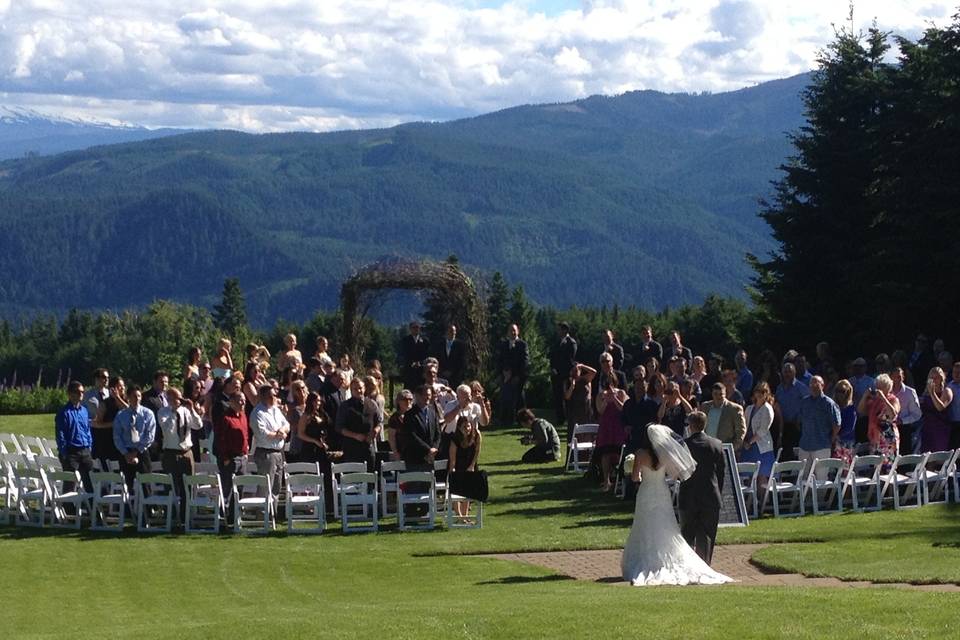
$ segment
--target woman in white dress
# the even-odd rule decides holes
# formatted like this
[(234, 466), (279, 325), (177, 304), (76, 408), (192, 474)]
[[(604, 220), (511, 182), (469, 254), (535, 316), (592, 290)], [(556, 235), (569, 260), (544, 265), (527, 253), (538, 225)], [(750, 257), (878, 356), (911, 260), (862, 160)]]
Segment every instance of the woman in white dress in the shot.
[(649, 425), (647, 432), (651, 445), (650, 449), (640, 449), (634, 458), (633, 481), (643, 478), (637, 491), (633, 524), (623, 552), (621, 564), (623, 578), (636, 586), (659, 585), (718, 584), (732, 581), (732, 579), (711, 569), (694, 551), (683, 538), (674, 512), (671, 493), (664, 479), (668, 476), (680, 481), (689, 478), (696, 465), (686, 446), (676, 440), (669, 428), (663, 425)]

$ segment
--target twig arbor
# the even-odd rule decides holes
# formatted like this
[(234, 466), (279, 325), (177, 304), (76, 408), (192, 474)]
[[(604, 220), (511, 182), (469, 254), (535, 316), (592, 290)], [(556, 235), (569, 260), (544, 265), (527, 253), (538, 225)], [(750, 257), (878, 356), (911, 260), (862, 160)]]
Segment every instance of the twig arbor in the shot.
[(342, 334), (343, 348), (361, 361), (365, 346), (362, 342), (361, 323), (378, 297), (393, 289), (427, 291), (433, 308), (442, 310), (442, 315), (459, 328), (458, 337), (465, 345), (467, 372), (480, 373), (486, 357), (487, 322), (486, 312), (473, 282), (457, 265), (449, 262), (392, 260), (374, 263), (364, 267), (342, 284), (341, 290)]

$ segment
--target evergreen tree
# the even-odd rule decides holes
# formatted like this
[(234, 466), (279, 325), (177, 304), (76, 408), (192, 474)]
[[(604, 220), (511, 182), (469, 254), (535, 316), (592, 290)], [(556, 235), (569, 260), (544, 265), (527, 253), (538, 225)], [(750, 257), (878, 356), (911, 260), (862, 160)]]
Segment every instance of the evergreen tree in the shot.
[(227, 278), (224, 283), (221, 303), (214, 307), (213, 315), (215, 326), (230, 336), (235, 336), (242, 330), (247, 329), (247, 321), (245, 301), (237, 278)]
[(487, 300), (488, 336), (490, 352), (494, 357), (490, 360), (495, 364), (499, 342), (505, 337), (507, 327), (511, 321), (508, 306), (509, 291), (506, 281), (498, 270), (492, 275), (489, 287), (489, 292)]
[(544, 339), (537, 326), (537, 314), (533, 305), (526, 295), (523, 286), (521, 285), (514, 288), (511, 295), (511, 303), (508, 311), (509, 323), (517, 324), (521, 332), (521, 336), (527, 345), (529, 358), (528, 381), (526, 390), (528, 406), (543, 406), (548, 404), (550, 396), (549, 381), (549, 362)]

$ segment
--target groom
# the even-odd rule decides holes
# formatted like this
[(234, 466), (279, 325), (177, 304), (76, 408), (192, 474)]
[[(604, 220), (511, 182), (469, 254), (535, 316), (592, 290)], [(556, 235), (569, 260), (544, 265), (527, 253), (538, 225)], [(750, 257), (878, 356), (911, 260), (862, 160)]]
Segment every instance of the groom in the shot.
[(707, 435), (703, 432), (707, 422), (707, 417), (703, 412), (695, 411), (688, 415), (687, 420), (690, 435), (685, 441), (690, 452), (696, 463), (696, 468), (691, 477), (680, 484), (679, 493), (679, 511), (681, 532), (685, 540), (708, 565), (710, 565), (718, 526), (724, 475), (722, 446), (720, 440)]

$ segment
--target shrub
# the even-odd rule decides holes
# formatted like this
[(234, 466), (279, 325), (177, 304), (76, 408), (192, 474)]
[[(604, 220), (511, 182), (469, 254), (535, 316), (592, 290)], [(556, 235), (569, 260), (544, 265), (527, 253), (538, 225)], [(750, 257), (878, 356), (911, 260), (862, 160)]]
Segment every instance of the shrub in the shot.
[(67, 394), (64, 388), (48, 388), (40, 387), (34, 388), (24, 387), (22, 388), (12, 388), (0, 390), (0, 415), (48, 413), (55, 412), (67, 402)]

